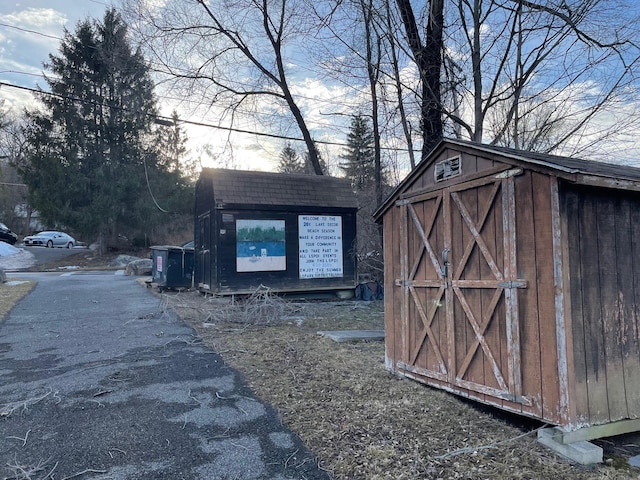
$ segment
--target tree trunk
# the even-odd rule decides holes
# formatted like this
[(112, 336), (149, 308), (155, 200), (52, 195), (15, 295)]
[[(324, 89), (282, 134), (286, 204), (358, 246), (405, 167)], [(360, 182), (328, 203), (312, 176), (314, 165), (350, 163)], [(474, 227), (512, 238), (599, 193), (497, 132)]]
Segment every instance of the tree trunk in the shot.
[(426, 41), (422, 43), (414, 13), (409, 0), (396, 0), (406, 32), (409, 44), (419, 71), (422, 85), (421, 92), (421, 127), (423, 140), (422, 159), (426, 158), (431, 150), (443, 136), (443, 129), (441, 93), (441, 81), (440, 77), (442, 66), (444, 7), (444, 0), (430, 0), (429, 16), (426, 31)]

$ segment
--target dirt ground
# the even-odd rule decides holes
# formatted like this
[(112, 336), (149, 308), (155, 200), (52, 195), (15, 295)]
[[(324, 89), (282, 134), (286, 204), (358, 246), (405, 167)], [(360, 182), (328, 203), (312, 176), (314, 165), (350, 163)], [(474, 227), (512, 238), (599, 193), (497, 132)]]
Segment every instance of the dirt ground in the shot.
[[(383, 329), (383, 311), (381, 302), (324, 302), (284, 301), (266, 292), (261, 292), (244, 301), (207, 297), (192, 291), (158, 293), (163, 300), (163, 308), (174, 311), (197, 332), (196, 342), (203, 342), (221, 354), (226, 362), (241, 372), (257, 395), (272, 404), (286, 424), (297, 433), (317, 456), (320, 465), (336, 479), (398, 480), (407, 479), (615, 479), (640, 478), (640, 469), (629, 466), (626, 458), (640, 453), (637, 435), (596, 441), (605, 449), (605, 463), (588, 467), (573, 465), (536, 442), (536, 433), (543, 425), (521, 417), (508, 414), (390, 374), (384, 367), (384, 344), (380, 342), (337, 343), (316, 333), (321, 330), (360, 329)], [(108, 262), (108, 258), (78, 259), (74, 256), (67, 262), (87, 268)]]

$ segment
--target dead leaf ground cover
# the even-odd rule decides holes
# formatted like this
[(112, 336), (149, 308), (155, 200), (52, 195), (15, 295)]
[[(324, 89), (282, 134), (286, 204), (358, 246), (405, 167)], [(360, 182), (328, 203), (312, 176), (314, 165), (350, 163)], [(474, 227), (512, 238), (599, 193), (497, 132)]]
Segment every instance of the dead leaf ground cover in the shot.
[(31, 291), (35, 284), (34, 282), (15, 278), (12, 278), (10, 284), (0, 283), (0, 323), (3, 318), (18, 301)]
[(337, 343), (316, 334), (320, 330), (359, 329), (383, 329), (382, 305), (378, 302), (303, 303), (275, 302), (272, 311), (263, 297), (262, 319), (244, 311), (242, 304), (200, 295), (194, 292), (168, 293), (163, 295), (166, 307), (173, 310), (196, 330), (203, 342), (221, 354), (227, 363), (241, 372), (256, 393), (275, 407), (284, 422), (301, 437), (319, 458), (320, 465), (338, 479), (553, 479), (564, 478), (587, 479), (618, 479), (637, 478), (638, 471), (622, 461), (622, 468), (615, 468), (611, 459), (603, 465), (588, 467), (572, 465), (535, 442), (537, 423), (489, 408), (390, 374), (384, 366), (384, 346), (382, 342)]

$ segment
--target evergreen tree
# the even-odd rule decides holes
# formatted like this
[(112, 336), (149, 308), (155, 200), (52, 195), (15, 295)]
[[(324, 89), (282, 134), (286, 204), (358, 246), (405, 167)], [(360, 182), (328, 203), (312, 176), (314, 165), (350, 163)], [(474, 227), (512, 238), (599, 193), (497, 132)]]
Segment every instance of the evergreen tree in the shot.
[(77, 24), (75, 32), (66, 31), (57, 55), (50, 55), (47, 67), (53, 73), (46, 77), (52, 96), (43, 92), (40, 97), (43, 108), (29, 113), (28, 147), (18, 169), (29, 187), (30, 201), (48, 225), (61, 225), (89, 239), (98, 238), (104, 240), (123, 232), (137, 232), (148, 226), (150, 210), (154, 207), (148, 191), (150, 172), (155, 176), (175, 170), (177, 155), (171, 161), (158, 155), (152, 129), (156, 110), (149, 70), (140, 52), (133, 50), (127, 38), (127, 27), (114, 9), (108, 9), (101, 22), (86, 20)]
[(279, 173), (296, 174), (304, 173), (304, 166), (301, 159), (296, 151), (292, 146), (290, 142), (288, 142), (280, 153), (279, 161), (277, 169)]
[(347, 136), (347, 145), (345, 148), (345, 152), (340, 158), (344, 161), (339, 165), (351, 182), (352, 186), (356, 192), (364, 190), (373, 185), (375, 181), (375, 162), (374, 139), (372, 129), (364, 116), (357, 114), (352, 117), (350, 130)]
[[(308, 151), (304, 155), (303, 173), (312, 175), (316, 173), (315, 168), (310, 155)], [(317, 157), (317, 162), (323, 175), (329, 175), (329, 169), (327, 163), (322, 155), (320, 149), (316, 146), (315, 150)]]

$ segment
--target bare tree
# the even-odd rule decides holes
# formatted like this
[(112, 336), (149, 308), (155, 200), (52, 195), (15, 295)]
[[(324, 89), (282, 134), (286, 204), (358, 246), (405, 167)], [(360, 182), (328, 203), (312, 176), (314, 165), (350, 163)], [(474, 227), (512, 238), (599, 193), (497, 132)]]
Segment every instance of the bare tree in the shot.
[(288, 109), (304, 139), (315, 174), (323, 175), (316, 144), (290, 85), (287, 67), (291, 44), (308, 34), (311, 27), (308, 23), (309, 16), (300, 0), (223, 0), (216, 2), (197, 0), (190, 2), (168, 1), (162, 7), (139, 0), (130, 0), (128, 12), (139, 32), (145, 49), (153, 58), (154, 67), (169, 78), (189, 85), (189, 94), (199, 93), (210, 106), (223, 107), (233, 120), (243, 107), (249, 108), (260, 99), (271, 99), (275, 111), (281, 105)]
[(21, 233), (28, 233), (28, 225), (21, 225), (16, 222), (16, 211), (22, 205), (26, 206), (27, 211), (31, 211), (26, 203), (28, 192), (26, 186), (20, 177), (14, 165), (17, 158), (19, 158), (24, 144), (24, 137), (22, 129), (23, 118), (21, 118), (4, 105), (4, 100), (0, 100), (0, 218), (12, 228)]
[(420, 100), (421, 106), (422, 158), (426, 157), (429, 152), (442, 137), (443, 133), (443, 113), (441, 91), (441, 83), (443, 48), (444, 20), (444, 0), (429, 0), (427, 8), (425, 35), (424, 40), (420, 34), (421, 29), (419, 26), (410, 0), (396, 0), (406, 35), (406, 40), (413, 55), (413, 59), (417, 67), (421, 84), (421, 91)]
[(588, 139), (589, 126), (604, 112), (619, 103), (635, 102), (635, 77), (640, 51), (634, 41), (637, 30), (637, 18), (625, 17), (614, 3), (601, 0), (553, 0), (548, 2), (479, 0), (458, 0), (456, 13), (450, 11), (447, 44), (447, 57), (455, 67), (449, 68), (447, 87), (449, 103), (445, 111), (450, 122), (456, 125), (473, 141), (507, 144), (516, 148), (556, 151), (564, 146), (571, 145), (574, 153), (619, 131), (622, 125), (618, 122), (606, 133), (600, 130)]
[(394, 12), (391, 7), (391, 0), (384, 0), (383, 11), (381, 16), (384, 27), (387, 48), (386, 52), (389, 59), (389, 64), (391, 71), (392, 84), (396, 94), (397, 107), (399, 118), (399, 122), (402, 128), (407, 147), (407, 151), (411, 169), (414, 169), (416, 165), (413, 142), (412, 130), (410, 124), (404, 98), (404, 91), (411, 91), (403, 84), (400, 73), (399, 39), (396, 39), (393, 33), (397, 31)]

